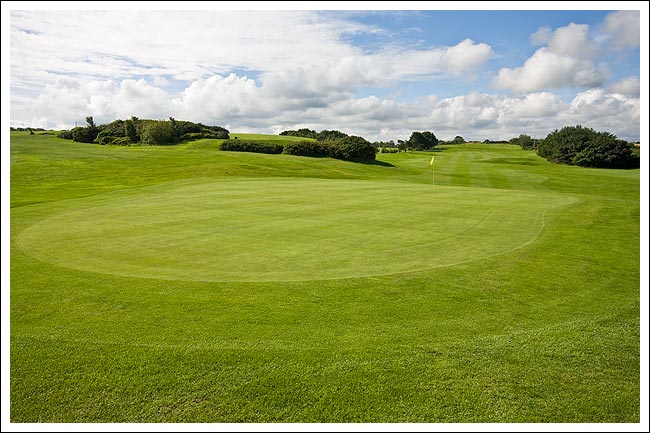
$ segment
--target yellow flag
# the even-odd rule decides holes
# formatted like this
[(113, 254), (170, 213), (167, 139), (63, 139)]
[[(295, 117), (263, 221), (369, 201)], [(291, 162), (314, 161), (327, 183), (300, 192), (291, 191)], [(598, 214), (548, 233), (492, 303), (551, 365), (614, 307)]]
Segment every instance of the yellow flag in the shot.
[(431, 167), (434, 163), (435, 161), (435, 156), (432, 156), (430, 163)]

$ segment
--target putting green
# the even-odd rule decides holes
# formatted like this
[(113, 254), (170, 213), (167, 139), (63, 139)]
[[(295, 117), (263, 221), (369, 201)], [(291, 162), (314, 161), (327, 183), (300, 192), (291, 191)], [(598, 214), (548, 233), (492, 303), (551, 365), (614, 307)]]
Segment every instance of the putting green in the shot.
[(19, 244), (27, 253), (41, 260), (80, 270), (126, 276), (178, 280), (215, 281), (317, 280), (398, 273), (456, 264), (511, 250), (534, 240), (542, 229), (544, 212), (548, 209), (570, 203), (574, 200), (566, 196), (493, 189), (435, 186), (353, 180), (309, 179), (239, 179), (229, 180), (200, 180), (164, 184), (113, 195), (77, 200), (75, 208), (40, 221), (20, 233)]

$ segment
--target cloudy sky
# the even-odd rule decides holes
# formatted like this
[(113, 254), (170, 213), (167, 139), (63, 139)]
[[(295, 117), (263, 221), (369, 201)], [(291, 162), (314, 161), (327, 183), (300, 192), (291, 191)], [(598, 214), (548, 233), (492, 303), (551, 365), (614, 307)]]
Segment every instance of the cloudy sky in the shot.
[(558, 127), (580, 124), (608, 131), (628, 140), (640, 139), (640, 15), (638, 11), (140, 11), (12, 11), (10, 17), (10, 125), (67, 129), (92, 114), (98, 124), (134, 115), (143, 118), (174, 118), (224, 126), (232, 131), (276, 133), (291, 128), (337, 129), (374, 140), (407, 138), (411, 130), (432, 130), (441, 140), (461, 135), (467, 139), (508, 139), (523, 132), (539, 138)]

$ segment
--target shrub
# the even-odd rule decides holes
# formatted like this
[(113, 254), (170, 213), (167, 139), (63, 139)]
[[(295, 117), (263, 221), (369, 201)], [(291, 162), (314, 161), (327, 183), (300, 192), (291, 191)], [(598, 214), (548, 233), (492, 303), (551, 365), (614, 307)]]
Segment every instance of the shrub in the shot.
[(131, 140), (127, 137), (115, 137), (111, 140), (110, 144), (113, 145), (122, 146), (126, 146), (131, 144)]
[(293, 155), (315, 157), (326, 157), (330, 154), (328, 145), (323, 142), (299, 141), (301, 142), (295, 142), (287, 143), (284, 147), (283, 153)]
[(639, 167), (640, 163), (639, 157), (633, 154), (633, 146), (608, 132), (596, 132), (595, 130), (578, 125), (565, 127), (554, 131), (538, 144), (537, 153), (551, 162), (588, 167), (615, 168), (634, 168)]
[(154, 145), (167, 145), (176, 143), (175, 132), (171, 121), (162, 121), (152, 120), (145, 123), (141, 134), (141, 141), (144, 143)]
[(329, 141), (341, 139), (349, 136), (347, 134), (337, 130), (321, 130), (323, 131), (319, 132), (315, 138), (319, 141)]
[(129, 138), (129, 142), (135, 143), (139, 141), (139, 138), (137, 130), (136, 121), (137, 123), (137, 118), (133, 117), (124, 122), (124, 135)]
[(124, 144), (124, 140), (116, 139), (127, 137), (130, 143), (136, 143), (140, 142), (157, 145), (174, 144), (180, 141), (202, 138), (227, 139), (229, 134), (228, 130), (219, 126), (207, 126), (200, 123), (195, 123), (187, 121), (181, 121), (171, 118), (167, 121), (141, 120), (134, 116), (126, 120), (118, 119), (107, 124), (96, 126), (92, 117), (87, 117), (88, 128), (77, 127), (69, 131), (62, 131), (57, 135), (61, 138), (103, 144), (113, 144), (117, 143)]
[(345, 160), (375, 160), (376, 152), (376, 147), (362, 137), (354, 136), (348, 136), (329, 143), (330, 153), (330, 157)]
[(524, 134), (520, 134), (519, 137), (513, 138), (509, 140), (509, 144), (519, 145), (523, 149), (527, 150), (536, 149), (538, 140), (532, 138), (528, 135)]
[(334, 141), (322, 141), (314, 142), (304, 141), (291, 143), (287, 143), (284, 147), (284, 153), (287, 154), (314, 157), (328, 157), (345, 160), (359, 161), (364, 160), (374, 160), (377, 148), (373, 144), (358, 136), (348, 136)]
[(98, 135), (107, 136), (118, 136), (122, 137), (126, 135), (125, 130), (125, 121), (119, 119), (114, 121), (107, 124), (102, 125), (98, 126), (100, 131)]
[[(204, 129), (202, 133), (202, 138), (219, 139), (228, 139), (229, 137), (229, 131), (225, 129), (221, 130), (221, 131), (214, 129)], [(212, 128), (220, 128), (218, 127), (209, 127)]]
[(204, 138), (227, 139), (229, 138), (229, 130), (220, 126), (208, 126), (204, 127), (204, 134), (206, 129), (209, 131), (209, 135), (204, 137)]
[(71, 130), (72, 139), (77, 142), (89, 143), (93, 143), (97, 136), (98, 132), (97, 128), (93, 127), (76, 127)]
[(270, 154), (280, 154), (283, 150), (283, 146), (275, 143), (262, 142), (236, 139), (237, 140), (226, 140), (220, 144), (220, 150), (225, 151), (231, 151), (250, 152)]
[(180, 138), (180, 141), (190, 141), (199, 139), (204, 138), (204, 134), (200, 132), (189, 132), (191, 133), (187, 133), (183, 134)]
[(398, 142), (398, 147), (402, 150), (426, 150), (431, 149), (436, 146), (440, 142), (437, 138), (431, 131), (416, 132), (411, 133), (409, 140), (405, 141)]
[(287, 130), (283, 131), (278, 135), (289, 136), (294, 136), (308, 138), (317, 138), (318, 133), (314, 130), (311, 130), (307, 128), (300, 128), (302, 129), (294, 130)]
[(110, 144), (113, 139), (113, 137), (109, 136), (98, 136), (94, 141), (94, 142), (99, 144), (102, 145)]
[(73, 138), (72, 131), (68, 130), (63, 130), (65, 131), (61, 131), (57, 136), (58, 137), (64, 139), (72, 140)]
[[(102, 145), (109, 144), (110, 144), (112, 140), (116, 137), (112, 131), (108, 129), (102, 129), (97, 135), (94, 141), (94, 142)], [(122, 136), (121, 134), (120, 137)]]

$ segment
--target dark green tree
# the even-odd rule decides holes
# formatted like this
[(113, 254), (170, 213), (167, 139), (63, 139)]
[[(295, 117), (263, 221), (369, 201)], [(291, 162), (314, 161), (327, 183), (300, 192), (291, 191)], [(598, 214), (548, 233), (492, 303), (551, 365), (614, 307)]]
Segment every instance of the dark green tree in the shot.
[(138, 136), (136, 124), (137, 118), (133, 117), (131, 119), (127, 119), (125, 122), (125, 136), (128, 137), (129, 141), (132, 143), (137, 143), (139, 138)]
[(608, 132), (598, 132), (592, 129), (578, 125), (565, 127), (551, 133), (537, 145), (537, 153), (551, 162), (588, 167), (617, 168), (632, 168), (639, 167), (640, 162), (638, 156), (633, 154), (633, 146), (628, 142), (618, 139), (612, 134)]
[(529, 135), (523, 134), (522, 134), (518, 137), (517, 142), (517, 144), (523, 149), (527, 150), (534, 149), (536, 146), (536, 141), (532, 139)]
[(92, 116), (86, 117), (87, 127), (76, 127), (71, 130), (73, 140), (79, 142), (89, 143), (93, 143), (97, 136), (99, 132), (99, 130), (95, 124)]
[(175, 143), (175, 139), (174, 130), (171, 121), (164, 121), (152, 120), (146, 122), (143, 127), (143, 130), (141, 134), (141, 141), (144, 143), (154, 145), (167, 145)]
[(278, 135), (291, 136), (295, 136), (299, 137), (312, 138), (316, 139), (318, 135), (318, 133), (314, 130), (313, 130), (306, 128), (300, 128), (302, 129), (294, 130), (289, 130), (283, 131)]
[(345, 160), (363, 160), (367, 161), (371, 160), (375, 160), (377, 148), (374, 145), (363, 138), (358, 136), (346, 136), (337, 140), (329, 142), (330, 150), (329, 157)]
[(319, 141), (328, 141), (341, 139), (349, 136), (347, 134), (337, 130), (323, 130), (317, 134), (316, 139)]
[(409, 139), (405, 144), (405, 148), (413, 150), (428, 150), (433, 148), (438, 144), (438, 140), (433, 133), (429, 131), (419, 132), (412, 132), (412, 133)]

